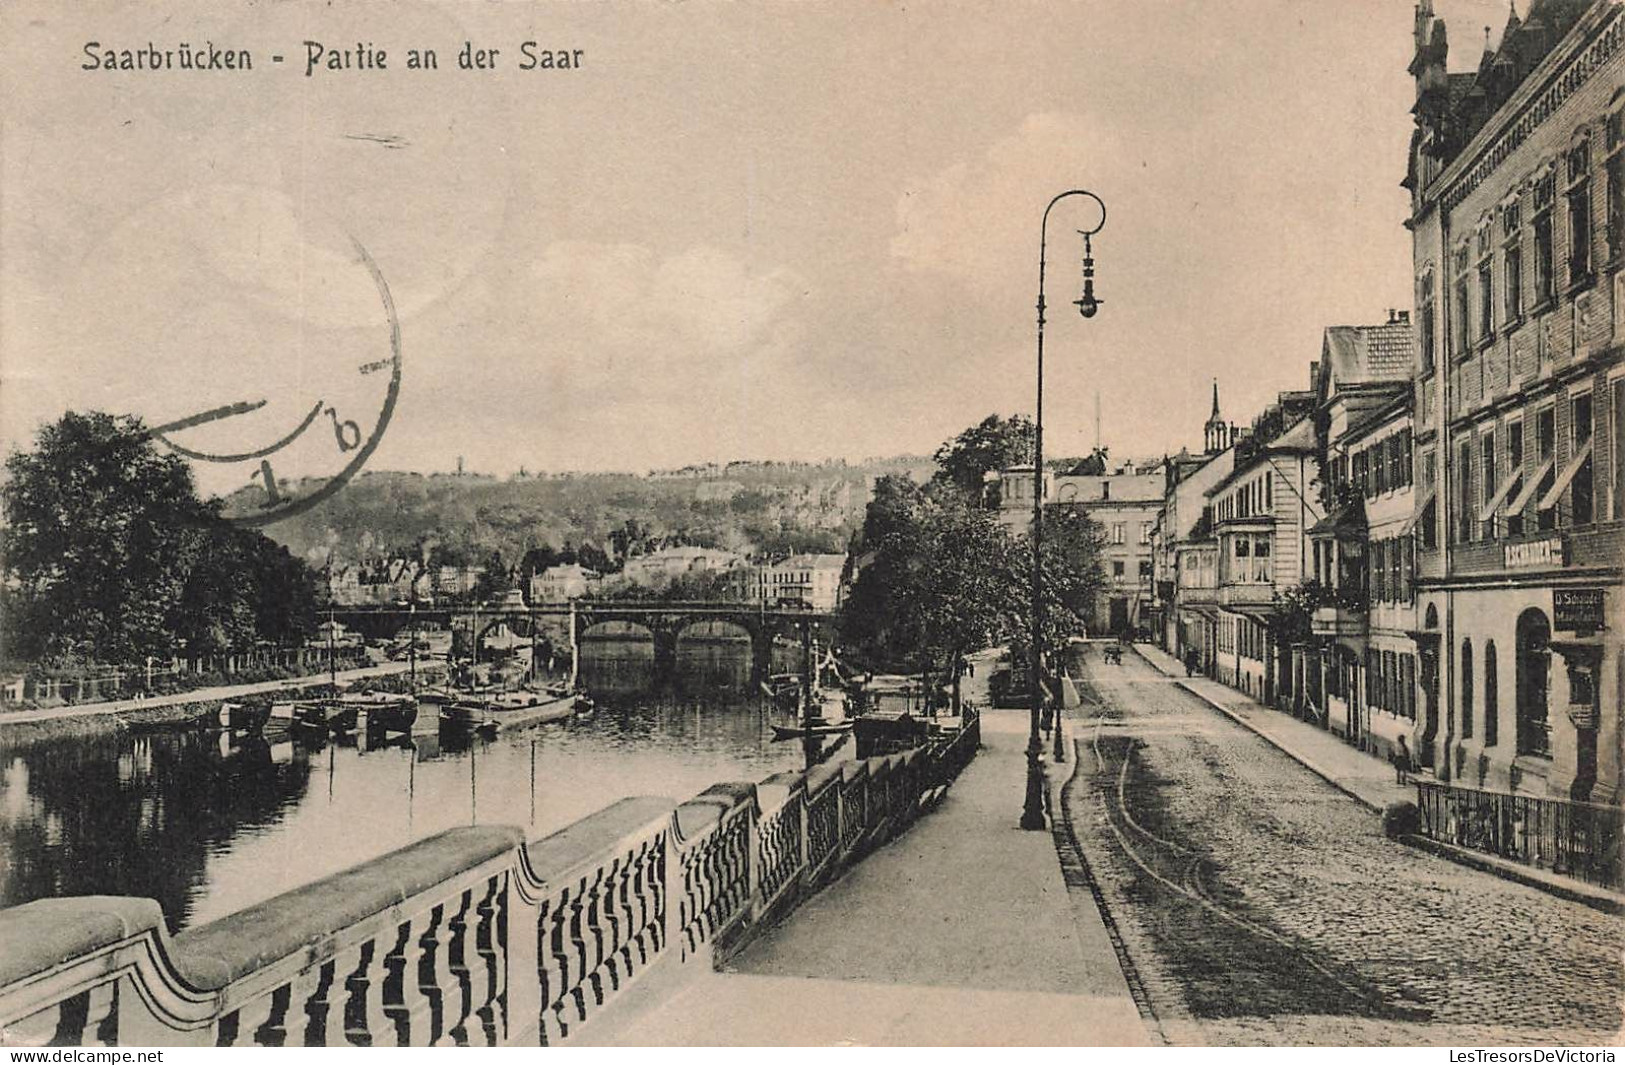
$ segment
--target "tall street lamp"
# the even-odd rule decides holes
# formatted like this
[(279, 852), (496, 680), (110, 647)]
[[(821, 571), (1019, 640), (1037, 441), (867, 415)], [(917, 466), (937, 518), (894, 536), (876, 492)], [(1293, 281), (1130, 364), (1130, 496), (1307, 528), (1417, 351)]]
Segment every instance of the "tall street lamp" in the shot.
[[(1034, 489), (1032, 535), (1032, 628), (1030, 636), (1029, 688), (1031, 697), (1030, 734), (1027, 749), (1027, 777), (1025, 802), (1020, 824), (1023, 829), (1041, 830), (1047, 827), (1043, 809), (1043, 743), (1041, 736), (1043, 657), (1041, 645), (1044, 610), (1042, 582), (1043, 477), (1043, 347), (1046, 304), (1045, 285), (1047, 254), (1047, 223), (1051, 212), (1058, 203), (1072, 197), (1087, 197), (1098, 205), (1101, 217), (1093, 228), (1078, 231), (1084, 239), (1081, 297), (1073, 302), (1085, 319), (1094, 317), (1103, 301), (1094, 296), (1091, 237), (1104, 227), (1107, 209), (1100, 198), (1087, 190), (1073, 189), (1055, 196), (1046, 207), (1042, 218), (1037, 309), (1037, 381), (1035, 410)], [(1054, 724), (1054, 756), (1057, 762), (1064, 760), (1060, 707), (1056, 709)]]

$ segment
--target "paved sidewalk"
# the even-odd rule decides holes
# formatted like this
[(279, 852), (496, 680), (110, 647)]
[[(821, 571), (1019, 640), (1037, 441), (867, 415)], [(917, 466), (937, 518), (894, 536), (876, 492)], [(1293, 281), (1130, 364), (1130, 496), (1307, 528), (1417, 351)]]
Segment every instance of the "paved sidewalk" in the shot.
[(1416, 802), (1416, 787), (1397, 783), (1393, 767), (1386, 761), (1358, 750), (1333, 734), (1258, 703), (1249, 696), (1216, 681), (1201, 677), (1185, 678), (1183, 665), (1173, 656), (1152, 645), (1139, 644), (1134, 649), (1162, 673), (1175, 678), (1178, 684), (1257, 734), (1365, 806), (1379, 812), (1392, 802)]
[(617, 1031), (587, 1028), (582, 1037), (615, 1045), (1142, 1045), (1149, 1040), (1097, 910), (1080, 910), (1067, 891), (1051, 832), (1020, 831), (1028, 715), (1025, 711), (984, 710), (982, 721), (984, 747), (950, 790), (942, 805), (806, 903), (732, 961), (729, 971), (700, 976)]

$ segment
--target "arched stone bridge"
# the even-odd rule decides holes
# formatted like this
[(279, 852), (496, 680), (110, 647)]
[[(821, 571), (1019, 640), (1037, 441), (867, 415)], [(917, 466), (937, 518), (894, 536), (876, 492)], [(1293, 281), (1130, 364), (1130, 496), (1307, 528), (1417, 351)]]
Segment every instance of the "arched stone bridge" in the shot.
[(487, 607), (453, 606), (415, 607), (391, 606), (357, 606), (335, 609), (334, 617), (353, 630), (373, 639), (392, 637), (413, 624), (437, 623), (454, 631), (466, 631), (477, 641), (498, 624), (506, 623), (517, 631), (529, 632), (534, 620), (575, 618), (577, 639), (594, 627), (609, 622), (626, 622), (647, 630), (653, 638), (657, 670), (668, 670), (675, 662), (677, 641), (684, 631), (699, 621), (720, 621), (742, 628), (751, 638), (753, 670), (758, 680), (769, 673), (774, 636), (799, 637), (805, 629), (823, 634), (826, 644), (833, 633), (836, 614), (808, 610), (714, 601), (578, 600), (569, 603)]

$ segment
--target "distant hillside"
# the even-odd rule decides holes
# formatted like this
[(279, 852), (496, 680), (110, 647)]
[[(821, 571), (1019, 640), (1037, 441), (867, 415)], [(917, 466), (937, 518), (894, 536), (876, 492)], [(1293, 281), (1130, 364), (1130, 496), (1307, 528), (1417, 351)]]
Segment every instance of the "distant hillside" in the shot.
[(495, 550), (511, 565), (533, 548), (593, 545), (615, 556), (629, 538), (642, 549), (667, 543), (719, 547), (742, 552), (841, 551), (861, 521), (875, 477), (905, 472), (923, 480), (934, 467), (928, 458), (906, 456), (854, 464), (735, 463), (640, 474), (568, 474), (499, 478), (477, 475), (364, 472), (324, 504), (269, 526), (264, 531), (298, 555), (318, 564), (331, 552), (336, 561), (355, 562), (382, 557), (402, 557), (438, 548), (437, 555), (483, 562)]

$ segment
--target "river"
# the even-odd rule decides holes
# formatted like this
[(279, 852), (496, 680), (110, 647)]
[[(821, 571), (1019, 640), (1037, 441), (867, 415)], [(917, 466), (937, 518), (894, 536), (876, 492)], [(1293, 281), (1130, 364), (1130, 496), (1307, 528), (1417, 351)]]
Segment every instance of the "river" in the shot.
[(130, 895), (158, 899), (172, 931), (200, 924), (446, 829), (469, 824), (518, 824), (537, 839), (630, 794), (684, 799), (721, 780), (754, 780), (807, 764), (800, 743), (774, 743), (770, 727), (778, 712), (751, 688), (749, 641), (681, 641), (674, 678), (657, 685), (650, 643), (618, 640), (585, 644), (581, 677), (600, 705), (592, 717), (498, 734), (489, 739), (399, 742), (369, 750), (341, 742), (320, 745), (237, 740), (210, 732), (163, 732), (41, 742), (0, 750), (0, 907), (44, 897), (90, 894)]

